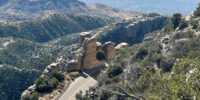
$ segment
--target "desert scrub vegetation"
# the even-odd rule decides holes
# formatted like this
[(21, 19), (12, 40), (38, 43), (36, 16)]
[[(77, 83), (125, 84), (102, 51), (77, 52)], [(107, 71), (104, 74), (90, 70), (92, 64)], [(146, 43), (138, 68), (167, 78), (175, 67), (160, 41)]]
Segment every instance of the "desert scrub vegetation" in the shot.
[(51, 71), (49, 76), (45, 75), (42, 76), (37, 79), (35, 83), (36, 87), (36, 91), (39, 92), (43, 93), (48, 92), (50, 92), (54, 89), (58, 87), (56, 86), (60, 85), (58, 84), (64, 80), (64, 76), (63, 73), (60, 72), (54, 69), (54, 70)]
[(21, 98), (20, 100), (38, 100), (39, 94), (38, 92), (34, 92), (29, 95), (26, 95)]
[(191, 58), (196, 58), (200, 59), (200, 51), (199, 53), (200, 47), (200, 37), (196, 37), (198, 38), (194, 38), (188, 41), (179, 42), (175, 44), (176, 46), (174, 48), (172, 55), (173, 57), (178, 58), (186, 57)]
[(162, 74), (159, 74), (149, 70), (143, 70), (142, 74), (137, 82), (128, 88), (133, 92), (131, 93), (142, 93), (145, 98), (150, 98), (154, 97), (158, 99), (159, 100), (166, 99), (171, 100), (175, 100), (179, 99), (184, 100), (190, 100), (194, 98), (194, 97), (198, 98), (200, 91), (200, 79), (199, 81), (200, 73), (199, 75), (200, 67), (200, 62), (196, 59), (190, 59), (184, 58), (186, 59), (182, 59), (179, 61), (175, 62), (175, 64), (174, 64), (171, 72), (167, 72)]

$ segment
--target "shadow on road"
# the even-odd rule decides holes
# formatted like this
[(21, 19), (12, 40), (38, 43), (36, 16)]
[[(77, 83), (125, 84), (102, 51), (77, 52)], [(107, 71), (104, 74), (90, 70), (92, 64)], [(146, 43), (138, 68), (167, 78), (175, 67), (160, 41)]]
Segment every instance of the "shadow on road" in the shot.
[(87, 78), (88, 76), (88, 75), (93, 78), (96, 79), (97, 79), (98, 75), (100, 74), (101, 70), (105, 69), (105, 67), (97, 67), (99, 68), (95, 68), (88, 70), (86, 70), (82, 73), (81, 74), (82, 77)]

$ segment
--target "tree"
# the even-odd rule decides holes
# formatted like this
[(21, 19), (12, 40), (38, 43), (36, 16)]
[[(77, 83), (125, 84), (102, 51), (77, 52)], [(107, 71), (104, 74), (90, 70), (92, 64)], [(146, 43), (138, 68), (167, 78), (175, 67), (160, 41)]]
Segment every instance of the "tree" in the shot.
[(108, 77), (111, 78), (112, 78), (122, 73), (123, 71), (123, 70), (119, 64), (114, 64), (116, 65), (110, 65), (107, 71), (108, 73)]
[(175, 13), (174, 15), (173, 13), (172, 21), (174, 28), (174, 29), (178, 27), (180, 23), (182, 15), (179, 13)]
[(47, 76), (43, 76), (37, 79), (35, 85), (36, 83), (36, 91), (41, 92), (49, 92), (53, 90), (55, 88), (58, 83), (59, 82), (55, 80), (58, 80), (54, 78), (55, 79), (49, 79), (51, 78)]
[(197, 8), (194, 12), (193, 16), (194, 14), (194, 17), (199, 17), (200, 15), (200, 8)]
[(58, 71), (54, 69), (54, 70), (51, 71), (51, 76), (56, 78), (57, 80), (61, 82), (62, 81), (64, 80), (64, 75), (60, 72), (58, 72)]

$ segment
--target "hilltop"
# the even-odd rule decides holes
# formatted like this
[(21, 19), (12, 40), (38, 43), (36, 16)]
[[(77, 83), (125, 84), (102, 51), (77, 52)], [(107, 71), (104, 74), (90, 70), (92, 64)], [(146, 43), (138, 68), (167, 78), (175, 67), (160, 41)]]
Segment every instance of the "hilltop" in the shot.
[[(0, 12), (5, 15), (2, 15), (0, 16), (1, 20), (23, 20), (30, 19), (42, 16), (49, 13), (61, 12), (71, 14), (85, 15), (94, 16), (104, 17), (105, 18), (118, 19), (122, 18), (123, 19), (127, 17), (129, 18), (139, 14), (138, 12), (134, 12), (126, 11), (118, 9), (105, 6), (105, 8), (97, 9), (98, 8), (93, 9), (93, 7), (88, 6), (84, 3), (77, 0), (9, 0), (7, 1), (1, 1), (0, 4)], [(111, 10), (107, 11), (106, 10), (104, 10), (109, 8)], [(108, 14), (110, 13), (115, 13), (114, 15)], [(123, 12), (123, 15), (120, 13)]]

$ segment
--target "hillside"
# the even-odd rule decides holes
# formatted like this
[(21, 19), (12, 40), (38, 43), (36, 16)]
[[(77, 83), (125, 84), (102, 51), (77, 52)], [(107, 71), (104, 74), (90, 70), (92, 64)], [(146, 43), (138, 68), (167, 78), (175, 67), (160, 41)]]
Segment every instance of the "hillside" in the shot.
[(184, 15), (190, 14), (195, 8), (196, 5), (200, 0), (127, 0), (123, 1), (119, 0), (80, 0), (80, 1), (84, 2), (89, 5), (92, 4), (96, 3), (100, 3), (108, 5), (112, 7), (128, 10), (133, 11), (138, 11), (143, 13), (156, 12), (156, 13), (172, 15), (174, 13), (180, 12), (181, 13)]
[[(188, 15), (187, 19), (183, 18), (180, 14), (174, 14), (169, 23), (161, 30), (156, 31), (145, 35), (145, 38), (143, 42), (134, 45), (126, 49), (119, 51), (111, 62), (109, 62), (108, 68), (101, 73), (98, 78), (99, 84), (97, 88), (94, 87), (89, 90), (89, 93), (94, 92), (92, 93), (97, 94), (92, 98), (103, 100), (107, 100), (112, 99), (116, 100), (120, 99), (125, 100), (133, 99), (140, 100), (167, 100), (165, 99), (174, 100), (180, 99), (183, 100), (191, 100), (200, 98), (200, 64), (199, 60), (200, 58), (199, 54), (200, 44), (200, 38), (199, 34), (200, 32), (199, 27), (200, 19), (199, 21), (200, 13), (200, 8), (198, 7), (192, 15)], [(89, 99), (87, 94), (83, 96), (81, 93), (76, 95), (78, 99), (83, 98)]]
[(34, 41), (39, 42), (46, 42), (51, 40), (68, 34), (86, 31), (102, 27), (111, 22), (97, 17), (92, 17), (81, 15), (75, 15), (59, 13), (55, 13), (53, 14), (48, 14), (44, 16), (31, 20), (16, 22), (1, 22), (0, 25), (0, 37), (12, 37), (25, 39)]
[[(20, 93), (22, 92), (28, 87), (34, 83), (34, 82), (42, 72), (45, 68), (48, 65), (54, 62), (61, 62), (64, 69), (67, 62), (68, 62), (72, 59), (74, 54), (77, 49), (77, 43), (79, 43), (80, 36), (80, 33), (72, 33), (74, 34), (69, 34), (50, 41), (48, 42), (42, 43), (38, 43), (36, 42), (23, 39), (15, 38), (11, 37), (3, 38), (0, 39), (0, 62), (2, 71), (0, 75), (1, 80), (0, 85), (1, 83), (3, 87), (0, 88), (1, 94), (2, 99), (6, 100), (9, 97), (13, 98), (10, 100), (15, 100), (19, 98), (20, 97)], [(120, 30), (129, 31), (134, 29), (133, 27), (139, 27), (143, 30), (146, 26), (147, 27), (151, 28), (152, 26), (156, 26), (151, 29), (140, 34), (141, 33), (136, 33), (134, 32), (129, 35), (134, 39), (124, 42), (129, 42), (133, 44), (143, 40), (142, 39), (142, 37), (149, 32), (159, 29), (167, 23), (168, 19), (168, 18), (161, 16), (151, 17), (147, 18), (144, 16), (137, 16), (142, 18), (140, 20), (136, 17), (125, 21), (121, 21), (113, 23), (112, 25), (108, 25), (104, 27), (97, 29), (91, 30), (92, 34), (97, 35), (97, 37), (102, 43), (107, 39), (112, 39), (108, 36), (105, 36), (105, 34), (121, 34)], [(18, 74), (14, 77), (10, 77), (4, 78), (5, 77), (12, 73), (14, 74)], [(123, 28), (133, 24), (131, 23), (135, 23), (130, 29), (128, 28)], [(121, 41), (112, 41), (117, 43), (119, 42), (123, 42), (124, 40), (122, 36)], [(25, 74), (27, 78), (21, 79)], [(13, 84), (11, 88), (10, 84)], [(147, 23), (152, 23), (151, 25)], [(141, 38), (136, 38), (140, 36)], [(10, 71), (10, 73), (6, 72)], [(120, 27), (116, 27), (119, 26), (120, 24)], [(134, 40), (137, 39), (137, 41)], [(143, 24), (146, 23), (148, 24)], [(23, 83), (25, 82), (26, 84)], [(7, 94), (9, 95), (4, 95)]]
[[(129, 18), (138, 14), (140, 13), (135, 12), (125, 11), (118, 9), (113, 8), (106, 6), (106, 8), (97, 9), (93, 9), (93, 7), (88, 6), (84, 3), (77, 0), (35, 0), (10, 0), (6, 1), (1, 1), (0, 4), (0, 12), (6, 14), (7, 16), (6, 18), (4, 15), (0, 15), (1, 20), (21, 20), (30, 19), (42, 16), (49, 13), (60, 12), (71, 14), (73, 14), (95, 16), (114, 19), (117, 18), (117, 19), (121, 18), (125, 18), (127, 17)], [(114, 15), (108, 14), (110, 13), (115, 13)], [(22, 19), (21, 17), (15, 15), (18, 15), (23, 16)], [(107, 8), (111, 9), (108, 11), (106, 11)], [(120, 13), (123, 12), (123, 15)], [(102, 13), (103, 12), (105, 13)]]
[[(153, 31), (162, 29), (169, 21), (169, 19), (168, 17), (153, 13), (149, 14), (145, 14), (140, 16), (136, 16), (133, 18), (125, 20), (119, 21), (117, 21), (104, 27), (88, 31), (90, 32), (96, 37), (99, 42), (104, 43), (108, 41), (111, 41), (117, 44), (121, 43), (122, 42), (126, 42), (132, 45), (136, 43), (141, 43), (139, 42), (143, 41), (145, 34), (148, 34), (149, 32), (153, 32)], [(49, 42), (47, 43), (53, 44), (51, 43), (58, 45), (64, 45), (69, 44), (78, 43), (80, 34), (73, 34), (65, 36), (62, 37)]]
[(63, 64), (68, 61), (72, 59), (74, 54), (77, 49), (77, 45), (68, 45), (62, 46), (53, 44), (49, 45), (38, 43), (27, 40), (20, 39), (14, 38), (0, 38), (0, 90), (0, 99), (3, 100), (17, 100), (19, 99), (22, 92), (28, 87), (34, 83), (34, 82), (41, 74), (46, 67), (48, 65), (54, 62), (60, 61), (62, 57)]

